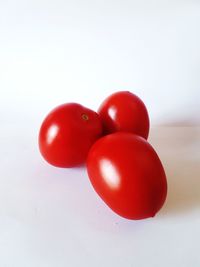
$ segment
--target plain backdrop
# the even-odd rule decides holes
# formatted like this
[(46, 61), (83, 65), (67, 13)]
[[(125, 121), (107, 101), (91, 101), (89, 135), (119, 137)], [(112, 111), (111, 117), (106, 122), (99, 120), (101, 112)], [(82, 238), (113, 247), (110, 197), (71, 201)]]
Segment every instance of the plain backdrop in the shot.
[(138, 1), (128, 0), (105, 1), (87, 0), (55, 0), (0, 0), (0, 88), (1, 94), (0, 117), (1, 121), (4, 113), (19, 113), (20, 117), (26, 116), (30, 117), (43, 116), (53, 107), (64, 102), (80, 102), (92, 108), (97, 109), (102, 100), (111, 93), (118, 90), (129, 90), (134, 92), (142, 98), (148, 107), (153, 125), (200, 125), (200, 55), (199, 51), (200, 43), (200, 2), (196, 0), (142, 0)]
[[(105, 1), (86, 0), (0, 0), (0, 195), (0, 267), (111, 267), (147, 267), (200, 267), (199, 243), (200, 237), (200, 72), (200, 0), (109, 0)], [(39, 128), (43, 119), (52, 108), (64, 102), (78, 102), (96, 110), (104, 98), (117, 90), (129, 90), (140, 96), (148, 108), (151, 121), (150, 142), (156, 150), (165, 168), (168, 181), (168, 193), (167, 200), (163, 208), (155, 218), (139, 221), (131, 221), (121, 218), (109, 210), (94, 191), (88, 179), (85, 168), (63, 169), (55, 168), (47, 164), (39, 154), (37, 140)]]

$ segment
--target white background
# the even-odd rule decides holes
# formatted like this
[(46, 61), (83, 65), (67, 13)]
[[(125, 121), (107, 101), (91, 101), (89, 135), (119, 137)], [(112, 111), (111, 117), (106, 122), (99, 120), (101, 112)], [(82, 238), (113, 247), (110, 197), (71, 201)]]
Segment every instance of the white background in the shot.
[[(36, 0), (28, 1), (0, 0), (0, 121), (1, 125), (0, 138), (0, 267), (41, 267), (118, 266), (155, 267), (160, 266), (200, 267), (199, 241), (200, 237), (200, 67), (200, 33), (200, 4), (199, 0), (161, 1), (144, 0), (136, 1), (80, 1), (56, 0), (52, 1)], [(43, 161), (38, 152), (37, 137), (40, 124), (45, 115), (55, 106), (64, 102), (78, 102), (96, 110), (102, 100), (111, 93), (118, 90), (130, 90), (142, 98), (148, 108), (152, 126), (149, 141), (155, 147), (164, 165), (168, 179), (169, 191), (165, 206), (155, 218), (141, 221), (129, 221), (121, 218), (111, 212), (95, 194), (88, 180), (85, 169), (62, 169), (51, 167)]]
[[(37, 111), (41, 116), (59, 103), (73, 101), (80, 102), (96, 110), (104, 97), (117, 90), (131, 90), (140, 96), (145, 102), (150, 112), (152, 124), (183, 125), (200, 124), (200, 55), (199, 51), (200, 43), (199, 27), (200, 23), (200, 4), (199, 0), (161, 1), (143, 0), (137, 1), (129, 0), (87, 1), (75, 0), (71, 1), (63, 0), (34, 0), (30, 1), (0, 0), (0, 79), (1, 101), (0, 111), (19, 112), (19, 106), (35, 117)], [(24, 111), (19, 115), (24, 116)]]

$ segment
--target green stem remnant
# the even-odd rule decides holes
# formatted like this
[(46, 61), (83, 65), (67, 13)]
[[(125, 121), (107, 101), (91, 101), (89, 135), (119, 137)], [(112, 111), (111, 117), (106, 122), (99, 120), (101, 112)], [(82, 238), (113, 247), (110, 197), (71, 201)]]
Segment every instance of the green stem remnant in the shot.
[(82, 114), (82, 119), (86, 121), (90, 119), (89, 118), (88, 115), (84, 114)]

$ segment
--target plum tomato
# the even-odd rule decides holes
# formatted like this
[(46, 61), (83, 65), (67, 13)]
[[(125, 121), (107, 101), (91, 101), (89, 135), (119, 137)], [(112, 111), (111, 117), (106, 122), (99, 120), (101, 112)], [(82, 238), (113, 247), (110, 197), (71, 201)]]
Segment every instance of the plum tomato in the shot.
[(141, 136), (147, 139), (149, 132), (149, 118), (147, 109), (141, 99), (134, 94), (128, 91), (120, 91), (113, 94), (106, 98), (99, 108), (98, 112), (102, 121), (104, 130), (104, 134), (115, 133), (113, 132), (121, 131), (130, 132)]
[(109, 207), (120, 216), (130, 219), (137, 220), (155, 216), (155, 215), (162, 207), (165, 201), (167, 193), (167, 182), (165, 172), (161, 162), (157, 154), (150, 144), (143, 138), (134, 134), (121, 132), (117, 132), (100, 138), (90, 149), (87, 160), (87, 170), (89, 178), (96, 192)]
[(95, 112), (79, 104), (75, 103), (68, 103), (59, 106), (52, 110), (47, 116), (44, 120), (41, 126), (39, 134), (39, 148), (42, 155), (47, 162), (55, 166), (60, 167), (71, 167), (83, 164), (85, 161), (89, 150), (92, 145), (102, 134), (102, 124), (98, 114)]

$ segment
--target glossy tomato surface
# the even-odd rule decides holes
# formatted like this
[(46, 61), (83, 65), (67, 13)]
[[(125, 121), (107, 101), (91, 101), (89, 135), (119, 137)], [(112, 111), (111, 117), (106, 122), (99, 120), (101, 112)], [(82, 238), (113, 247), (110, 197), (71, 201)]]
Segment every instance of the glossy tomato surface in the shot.
[(76, 103), (68, 103), (57, 107), (49, 113), (43, 122), (40, 129), (39, 136), (39, 148), (41, 153), (46, 161), (51, 164), (58, 167), (71, 167), (79, 165), (84, 163), (86, 159), (89, 150), (93, 143), (101, 136), (102, 132), (102, 125), (98, 114), (95, 112)]
[(87, 169), (90, 180), (95, 190), (107, 205), (115, 212), (121, 216), (130, 219), (142, 219), (155, 216), (155, 215), (161, 208), (165, 202), (167, 191), (167, 183), (164, 169), (158, 156), (150, 144), (143, 138), (133, 134), (129, 133), (118, 132), (101, 138), (92, 146), (87, 159)]
[(107, 134), (119, 131), (124, 131), (134, 133), (143, 137), (146, 139), (148, 138), (149, 130), (149, 119), (148, 112), (144, 104), (141, 99), (134, 94), (128, 91), (120, 91), (111, 95), (107, 98), (105, 100), (101, 105), (98, 112), (102, 120), (103, 125), (104, 129), (104, 133)]

